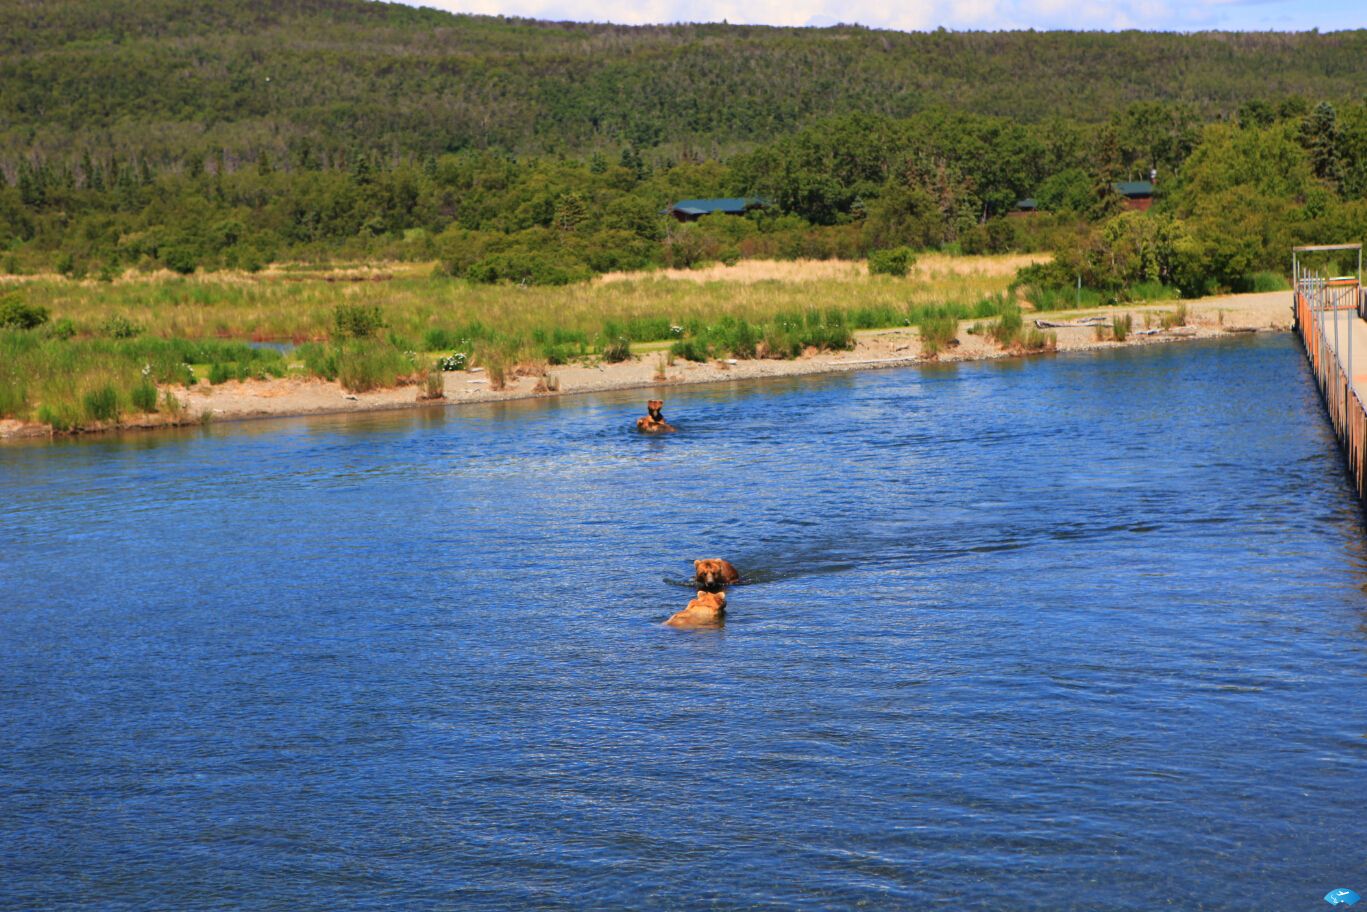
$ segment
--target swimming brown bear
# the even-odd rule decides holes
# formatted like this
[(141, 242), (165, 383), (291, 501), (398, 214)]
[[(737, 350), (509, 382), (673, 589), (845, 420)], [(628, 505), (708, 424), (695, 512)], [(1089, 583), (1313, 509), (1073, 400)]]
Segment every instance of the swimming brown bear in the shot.
[(636, 426), (639, 432), (652, 433), (672, 432), (676, 430), (673, 426), (667, 423), (662, 413), (663, 400), (648, 400), (648, 415), (638, 419)]
[(680, 628), (705, 628), (721, 626), (724, 620), (726, 597), (724, 592), (710, 592), (699, 590), (695, 598), (689, 602), (685, 608), (671, 616), (664, 624)]
[(696, 583), (700, 588), (710, 592), (719, 592), (729, 585), (738, 584), (741, 580), (740, 574), (730, 562), (722, 559), (704, 559), (694, 561)]

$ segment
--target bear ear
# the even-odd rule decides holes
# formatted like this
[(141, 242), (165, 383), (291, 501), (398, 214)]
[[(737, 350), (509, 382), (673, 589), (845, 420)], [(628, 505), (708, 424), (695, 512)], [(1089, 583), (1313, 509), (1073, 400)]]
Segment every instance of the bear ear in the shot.
[(693, 563), (695, 570), (696, 571), (700, 569), (703, 562), (702, 560), (694, 560)]

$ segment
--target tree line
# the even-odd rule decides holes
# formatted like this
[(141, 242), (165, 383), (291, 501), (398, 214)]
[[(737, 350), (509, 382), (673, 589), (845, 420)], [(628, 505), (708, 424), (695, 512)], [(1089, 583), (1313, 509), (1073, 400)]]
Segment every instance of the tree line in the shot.
[[(1361, 239), (1367, 231), (1367, 112), (1354, 64), (1367, 49), (1367, 32), (1298, 35), (882, 32), (859, 28), (804, 30), (709, 25), (649, 28), (541, 23), (467, 16), (356, 0), (296, 0), (267, 6), (240, 0), (193, 8), (182, 0), (0, 2), (0, 271), (111, 277), (128, 268), (256, 270), (276, 260), (435, 259), (449, 275), (485, 282), (565, 283), (608, 271), (756, 257), (857, 257), (901, 247), (979, 252), (1053, 250), (1056, 264), (1027, 278), (1041, 285), (1085, 284), (1115, 294), (1137, 283), (1160, 283), (1189, 293), (1247, 285), (1259, 271), (1279, 270), (1291, 243)], [(681, 197), (763, 196), (771, 205), (746, 217), (714, 216), (683, 226), (662, 211)], [(1158, 173), (1158, 199), (1149, 214), (1126, 213), (1114, 183)], [(1038, 215), (1013, 217), (1022, 196), (1038, 200)]]

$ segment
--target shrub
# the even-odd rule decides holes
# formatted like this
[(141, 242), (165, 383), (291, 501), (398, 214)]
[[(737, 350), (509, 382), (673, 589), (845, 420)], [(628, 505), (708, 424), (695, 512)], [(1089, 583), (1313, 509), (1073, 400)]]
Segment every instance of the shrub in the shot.
[(728, 316), (723, 318), (716, 324), (707, 326), (699, 335), (705, 349), (710, 353), (728, 353), (738, 358), (754, 358), (761, 338), (761, 333), (754, 325), (743, 319)]
[(1122, 316), (1118, 315), (1112, 318), (1111, 331), (1116, 342), (1124, 342), (1127, 338), (1133, 327), (1133, 319), (1131, 314), (1126, 314)]
[(198, 254), (194, 249), (184, 246), (173, 246), (165, 251), (162, 255), (162, 259), (167, 268), (181, 274), (187, 275), (193, 273), (198, 266), (199, 258)]
[(604, 346), (602, 353), (603, 360), (610, 363), (618, 363), (631, 359), (630, 341), (624, 337), (619, 337)]
[(131, 339), (141, 334), (141, 327), (122, 315), (117, 314), (108, 318), (100, 327), (101, 334), (115, 339)]
[(336, 354), (336, 377), (344, 388), (352, 392), (365, 392), (370, 390), (398, 385), (398, 379), (413, 372), (413, 363), (403, 352), (382, 343), (360, 343), (346, 346)]
[(1285, 291), (1290, 289), (1290, 284), (1281, 274), (1264, 270), (1245, 277), (1235, 284), (1235, 291), (1245, 290), (1260, 293), (1268, 292)]
[(586, 280), (592, 277), (592, 271), (585, 264), (565, 255), (557, 255), (522, 249), (515, 249), (484, 257), (471, 265), (465, 274), (471, 281), (489, 284), (503, 281), (528, 285), (563, 285)]
[(344, 339), (349, 338), (353, 339), (370, 337), (378, 330), (386, 326), (379, 307), (344, 303), (337, 305), (334, 311), (334, 326), (337, 336)]
[(1161, 316), (1161, 325), (1163, 329), (1170, 329), (1176, 326), (1185, 326), (1187, 321), (1187, 305), (1184, 303), (1178, 306), (1174, 311), (1164, 312)]
[(458, 339), (456, 334), (443, 328), (430, 328), (424, 332), (422, 344), (425, 350), (432, 351), (447, 349), (453, 349), (461, 347), (468, 340)]
[(157, 411), (158, 394), (156, 386), (146, 380), (132, 388), (131, 397), (132, 406), (145, 413), (152, 413)]
[(62, 318), (52, 323), (46, 331), (53, 337), (62, 340), (70, 340), (75, 334), (75, 328), (73, 322), (68, 318)]
[(876, 275), (880, 274), (901, 277), (906, 276), (915, 261), (915, 254), (908, 248), (904, 246), (890, 249), (877, 250), (870, 253), (868, 257), (868, 267), (870, 274)]
[(934, 357), (956, 340), (958, 328), (958, 320), (952, 315), (947, 314), (926, 318), (919, 326), (922, 343), (922, 353), (928, 357)]
[(432, 370), (427, 372), (425, 379), (425, 390), (423, 398), (430, 400), (440, 399), (445, 398), (445, 389), (443, 376), (441, 370)]
[(1026, 351), (1032, 351), (1055, 350), (1057, 345), (1057, 335), (1053, 332), (1043, 331), (1035, 327), (1029, 327), (1022, 332), (1019, 343), (1022, 349)]
[[(1091, 288), (1081, 288), (1057, 286), (1026, 285), (1024, 294), (1026, 299), (1039, 311), (1063, 310), (1101, 306), (1106, 302), (1101, 292)], [(1177, 293), (1175, 289), (1168, 289), (1170, 297), (1176, 297)]]
[(110, 421), (116, 419), (119, 414), (119, 399), (117, 391), (112, 385), (106, 384), (86, 393), (82, 399), (85, 415), (91, 421)]
[(215, 362), (210, 365), (210, 369), (208, 377), (210, 385), (218, 385), (234, 378), (235, 374), (228, 365), (219, 362)]
[(437, 369), (441, 371), (461, 371), (466, 370), (468, 363), (468, 355), (464, 352), (458, 351), (450, 355), (444, 356), (437, 360)]
[(1023, 326), (1023, 319), (1019, 309), (1014, 307), (1003, 311), (996, 321), (991, 324), (988, 331), (995, 341), (1003, 347), (1008, 347), (1017, 341)]
[(38, 305), (29, 304), (22, 301), (18, 295), (8, 295), (0, 299), (0, 328), (31, 329), (46, 323), (49, 319), (49, 313), (47, 309)]
[(697, 339), (683, 339), (673, 343), (669, 350), (671, 355), (695, 362), (705, 362), (709, 360), (710, 353), (705, 343)]
[(328, 380), (336, 380), (338, 373), (338, 360), (336, 350), (318, 343), (306, 343), (298, 348), (295, 353), (303, 363), (307, 372), (312, 375)]
[(176, 396), (172, 394), (170, 390), (166, 390), (163, 394), (162, 399), (162, 407), (168, 414), (174, 417), (179, 417), (183, 412), (184, 406)]
[(72, 410), (70, 406), (65, 404), (57, 406), (44, 404), (38, 408), (37, 418), (39, 422), (50, 425), (57, 432), (65, 432), (74, 427), (78, 422), (79, 418)]
[(506, 385), (507, 364), (502, 357), (491, 357), (485, 365), (489, 380), (489, 388), (495, 390), (503, 390)]

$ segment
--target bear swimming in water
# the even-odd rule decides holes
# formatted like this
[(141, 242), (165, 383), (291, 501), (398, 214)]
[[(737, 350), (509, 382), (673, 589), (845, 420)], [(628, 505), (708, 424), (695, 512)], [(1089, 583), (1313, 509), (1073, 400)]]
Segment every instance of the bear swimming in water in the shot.
[(699, 588), (711, 592), (719, 592), (730, 585), (738, 584), (741, 580), (740, 574), (730, 562), (722, 559), (704, 559), (694, 561), (696, 583)]
[(680, 628), (704, 628), (721, 626), (724, 619), (726, 597), (724, 592), (709, 592), (700, 590), (684, 609), (671, 616), (664, 624)]
[(639, 432), (652, 433), (672, 432), (676, 430), (673, 426), (667, 423), (662, 413), (663, 400), (648, 400), (648, 415), (638, 419), (636, 425)]

